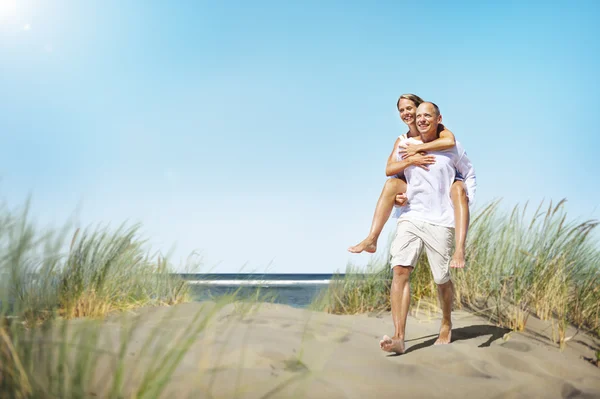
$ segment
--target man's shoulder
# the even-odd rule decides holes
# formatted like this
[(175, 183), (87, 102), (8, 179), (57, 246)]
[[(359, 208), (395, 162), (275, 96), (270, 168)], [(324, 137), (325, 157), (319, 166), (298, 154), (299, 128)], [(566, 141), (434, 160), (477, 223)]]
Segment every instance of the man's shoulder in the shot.
[(448, 157), (451, 162), (458, 162), (467, 156), (466, 152), (464, 148), (461, 143), (457, 139), (455, 146), (452, 147), (445, 150), (435, 152), (431, 152), (434, 154), (441, 155)]
[(463, 145), (457, 139), (456, 141), (455, 148), (459, 156), (466, 156), (467, 154), (465, 149)]
[(459, 141), (456, 141), (456, 146), (455, 144), (456, 151), (455, 162), (457, 165), (460, 164), (465, 164), (463, 165), (471, 164), (471, 161), (468, 156), (466, 151), (462, 145)]
[(464, 153), (464, 149), (460, 143), (457, 140), (455, 145), (449, 148), (442, 150), (436, 151), (432, 151), (432, 153), (437, 153), (441, 155), (443, 154), (444, 155), (452, 157), (455, 156), (460, 156)]

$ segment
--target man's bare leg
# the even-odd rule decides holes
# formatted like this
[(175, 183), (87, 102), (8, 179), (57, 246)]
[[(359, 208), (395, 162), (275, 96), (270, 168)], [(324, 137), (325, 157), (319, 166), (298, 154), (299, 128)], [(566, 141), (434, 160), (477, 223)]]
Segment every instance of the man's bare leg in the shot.
[(394, 352), (399, 354), (404, 353), (405, 349), (404, 339), (406, 323), (410, 302), (410, 286), (409, 282), (410, 274), (414, 267), (396, 266), (393, 269), (393, 278), (391, 290), (391, 300), (392, 316), (395, 328), (395, 332), (393, 337), (384, 336), (380, 343), (381, 349), (387, 352)]
[(358, 244), (348, 248), (348, 251), (354, 253), (360, 253), (364, 251), (371, 253), (376, 253), (377, 245), (378, 238), (382, 231), (385, 224), (389, 218), (394, 205), (396, 194), (407, 192), (406, 191), (407, 186), (405, 181), (399, 178), (389, 178), (386, 182), (378, 200), (373, 218), (369, 235), (362, 241)]
[(455, 251), (451, 259), (450, 264), (450, 268), (464, 268), (465, 264), (465, 245), (469, 222), (470, 216), (468, 205), (468, 199), (463, 181), (455, 181), (451, 188), (451, 198), (454, 206), (455, 222)]
[(451, 331), (452, 327), (451, 318), (451, 314), (453, 302), (453, 284), (451, 280), (438, 286), (438, 292), (443, 313), (439, 336), (434, 345), (447, 344), (451, 343)]

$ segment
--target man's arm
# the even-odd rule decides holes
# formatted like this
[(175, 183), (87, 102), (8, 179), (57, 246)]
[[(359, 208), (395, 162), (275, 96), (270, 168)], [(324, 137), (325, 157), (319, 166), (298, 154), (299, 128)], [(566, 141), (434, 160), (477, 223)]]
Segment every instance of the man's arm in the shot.
[(455, 166), (457, 171), (463, 176), (467, 194), (469, 207), (473, 204), (475, 200), (476, 186), (476, 177), (474, 168), (471, 162), (468, 158), (462, 146), (457, 145), (458, 160), (456, 162)]
[(440, 151), (448, 149), (454, 147), (456, 144), (455, 136), (452, 132), (444, 128), (440, 133), (438, 138), (432, 141), (427, 143), (417, 144), (413, 144), (407, 143), (405, 147), (402, 145), (405, 149), (404, 151), (400, 151), (403, 153), (403, 158), (413, 155), (419, 152), (436, 151)]

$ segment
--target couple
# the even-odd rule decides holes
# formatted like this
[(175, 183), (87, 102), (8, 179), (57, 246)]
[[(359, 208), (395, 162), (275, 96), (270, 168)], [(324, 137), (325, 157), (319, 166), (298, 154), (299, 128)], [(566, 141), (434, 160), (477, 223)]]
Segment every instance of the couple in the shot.
[[(387, 180), (377, 204), (370, 234), (364, 241), (348, 249), (354, 253), (376, 251), (377, 239), (395, 203), (400, 206), (397, 230), (390, 249), (393, 277), (391, 293), (392, 316), (396, 332), (393, 337), (384, 336), (379, 346), (387, 352), (403, 353), (405, 328), (410, 302), (409, 275), (416, 265), (423, 248), (425, 247), (434, 280), (438, 287), (443, 316), (439, 336), (435, 344), (448, 344), (451, 340), (451, 311), (453, 299), (453, 287), (449, 271), (449, 267), (464, 268), (465, 242), (469, 220), (469, 205), (473, 202), (476, 185), (475, 172), (460, 143), (456, 142), (453, 134), (444, 128), (439, 108), (433, 103), (424, 101), (413, 93), (400, 96), (397, 106), (401, 118), (409, 127), (409, 132), (397, 139), (386, 167), (386, 174), (394, 177)], [(451, 256), (453, 236), (455, 240), (455, 253)]]

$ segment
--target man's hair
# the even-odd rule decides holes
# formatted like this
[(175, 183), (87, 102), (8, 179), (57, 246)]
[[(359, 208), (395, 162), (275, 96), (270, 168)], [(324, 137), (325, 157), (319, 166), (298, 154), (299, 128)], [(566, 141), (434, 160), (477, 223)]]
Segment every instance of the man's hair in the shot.
[(430, 104), (434, 107), (435, 110), (437, 115), (435, 116), (439, 116), (441, 114), (440, 111), (439, 107), (434, 103), (429, 101), (423, 101), (421, 104), (425, 103)]
[(414, 94), (413, 94), (407, 93), (409, 94), (403, 94), (398, 98), (397, 103), (397, 109), (399, 109), (399, 103), (401, 99), (406, 99), (411, 101), (416, 104), (414, 105), (417, 107), (422, 103), (425, 101), (420, 97)]

